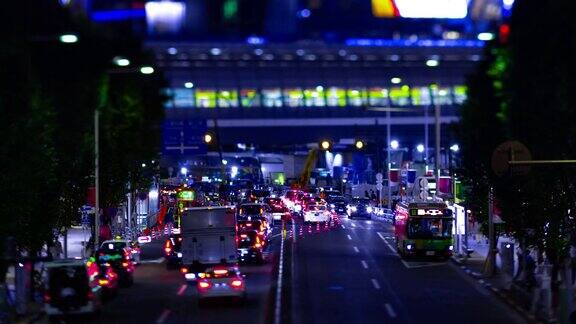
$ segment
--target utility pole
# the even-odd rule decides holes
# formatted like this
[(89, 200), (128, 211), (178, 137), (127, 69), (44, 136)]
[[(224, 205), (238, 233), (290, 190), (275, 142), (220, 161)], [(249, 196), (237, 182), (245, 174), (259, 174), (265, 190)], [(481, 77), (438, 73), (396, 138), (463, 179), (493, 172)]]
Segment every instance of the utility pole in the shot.
[(435, 171), (436, 183), (438, 184), (440, 173), (441, 164), (440, 163), (441, 136), (441, 127), (440, 120), (441, 112), (441, 108), (439, 104), (436, 104), (435, 107)]
[(391, 156), (391, 143), (390, 145), (391, 139), (391, 118), (390, 114), (391, 114), (390, 110), (387, 110), (387, 164), (387, 169), (386, 171), (388, 175), (387, 177), (388, 181), (388, 200), (387, 198), (388, 205), (388, 209), (391, 209), (391, 184), (390, 180)]
[(487, 258), (484, 265), (484, 275), (488, 277), (492, 276), (495, 272), (496, 252), (495, 232), (494, 227), (494, 212), (493, 207), (494, 205), (493, 188), (490, 186), (488, 196), (488, 225), (489, 245), (489, 249)]
[(95, 212), (95, 222), (94, 245), (94, 250), (96, 249), (99, 243), (99, 231), (100, 223), (99, 225), (100, 220), (99, 195), (99, 109), (96, 109), (94, 115), (94, 120), (95, 152)]

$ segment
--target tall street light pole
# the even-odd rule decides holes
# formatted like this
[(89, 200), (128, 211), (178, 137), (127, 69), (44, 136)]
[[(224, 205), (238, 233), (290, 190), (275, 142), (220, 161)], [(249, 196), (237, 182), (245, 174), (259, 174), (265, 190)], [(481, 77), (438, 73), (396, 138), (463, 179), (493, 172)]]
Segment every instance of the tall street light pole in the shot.
[(94, 140), (95, 158), (95, 212), (95, 224), (94, 245), (94, 249), (98, 248), (99, 240), (100, 214), (99, 201), (99, 107), (94, 112), (94, 134), (95, 142)]

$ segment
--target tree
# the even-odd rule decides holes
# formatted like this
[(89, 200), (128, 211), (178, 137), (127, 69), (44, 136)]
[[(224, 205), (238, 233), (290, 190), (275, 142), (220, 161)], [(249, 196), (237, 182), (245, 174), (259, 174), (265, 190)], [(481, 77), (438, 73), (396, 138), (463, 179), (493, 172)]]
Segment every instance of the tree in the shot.
[[(19, 250), (38, 251), (42, 245), (53, 240), (53, 230), (69, 226), (78, 216), (78, 208), (85, 203), (87, 188), (93, 184), (94, 138), (93, 118), (96, 107), (101, 111), (102, 189), (102, 206), (115, 206), (125, 197), (127, 180), (131, 180), (142, 188), (151, 176), (142, 172), (141, 164), (157, 158), (164, 97), (161, 93), (164, 79), (156, 73), (150, 77), (140, 74), (137, 67), (151, 61), (151, 57), (143, 51), (140, 43), (128, 32), (93, 26), (85, 17), (73, 17), (70, 12), (56, 1), (40, 1), (25, 0), (8, 3), (0, 18), (11, 25), (0, 49), (0, 116), (0, 155), (0, 213), (2, 217), (0, 237), (12, 236)], [(79, 42), (72, 44), (64, 44), (58, 41), (58, 35), (71, 31), (79, 36)], [(113, 64), (114, 56), (126, 56), (132, 63), (131, 67), (120, 69)], [(6, 263), (4, 258), (0, 263), (0, 282), (4, 279)], [(7, 243), (2, 239), (0, 248), (4, 251)]]
[(480, 220), (485, 220), (487, 206), (486, 197), (487, 187), (492, 186), (503, 213), (507, 232), (515, 236), (523, 245), (536, 247), (545, 252), (549, 259), (556, 267), (565, 256), (568, 239), (573, 227), (573, 216), (568, 214), (576, 208), (575, 179), (573, 169), (562, 166), (533, 166), (527, 175), (514, 177), (496, 177), (490, 170), (490, 158), (495, 147), (505, 140), (519, 140), (529, 148), (534, 159), (541, 160), (575, 159), (576, 155), (576, 109), (576, 94), (573, 90), (575, 82), (576, 22), (564, 13), (570, 8), (571, 2), (566, 0), (543, 3), (523, 0), (518, 0), (515, 4), (511, 21), (511, 31), (508, 44), (497, 41), (487, 47), (487, 59), (479, 66), (476, 74), (469, 80), (469, 99), (462, 109), (462, 120), (457, 130), (462, 143), (464, 172), (472, 190), (468, 198), (475, 209), (479, 211)]

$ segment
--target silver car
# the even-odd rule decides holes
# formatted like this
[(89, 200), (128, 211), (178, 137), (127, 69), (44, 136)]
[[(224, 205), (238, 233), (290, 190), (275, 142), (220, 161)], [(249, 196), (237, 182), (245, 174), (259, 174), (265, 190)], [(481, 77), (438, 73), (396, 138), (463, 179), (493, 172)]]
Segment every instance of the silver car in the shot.
[(218, 266), (206, 269), (204, 273), (199, 274), (197, 283), (197, 287), (199, 302), (212, 298), (225, 297), (236, 298), (242, 301), (246, 300), (246, 289), (244, 276), (240, 272), (237, 266)]

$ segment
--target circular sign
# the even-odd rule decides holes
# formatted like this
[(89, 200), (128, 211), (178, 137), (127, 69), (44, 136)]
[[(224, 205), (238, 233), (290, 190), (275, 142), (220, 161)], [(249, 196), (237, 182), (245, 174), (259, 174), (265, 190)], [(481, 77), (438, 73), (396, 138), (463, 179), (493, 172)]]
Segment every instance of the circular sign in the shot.
[(509, 161), (530, 161), (532, 157), (530, 152), (526, 146), (520, 142), (516, 141), (508, 141), (499, 145), (492, 154), (491, 165), (493, 171), (497, 176), (512, 175), (525, 175), (530, 171), (530, 167), (527, 165), (510, 165)]

